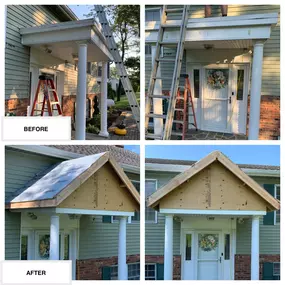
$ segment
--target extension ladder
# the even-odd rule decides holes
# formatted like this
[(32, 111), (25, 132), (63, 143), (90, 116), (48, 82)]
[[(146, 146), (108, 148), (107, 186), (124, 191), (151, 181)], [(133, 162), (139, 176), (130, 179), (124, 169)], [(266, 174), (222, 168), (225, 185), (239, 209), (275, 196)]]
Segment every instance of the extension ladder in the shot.
[[(183, 74), (185, 75), (181, 75), (181, 77), (185, 78), (185, 82), (183, 96), (181, 96), (181, 94), (180, 90), (182, 87), (178, 87), (177, 100), (177, 104), (175, 107), (176, 117), (173, 121), (173, 123), (176, 123), (176, 130), (174, 133), (172, 130), (172, 135), (179, 136), (181, 136), (184, 141), (187, 130), (187, 116), (190, 117), (188, 118), (193, 117), (193, 122), (189, 122), (189, 124), (193, 125), (195, 127), (196, 131), (198, 130), (197, 125), (196, 118), (191, 89), (189, 77), (187, 74)], [(181, 130), (181, 124), (182, 126), (182, 133), (178, 131)], [(183, 108), (181, 108), (181, 103), (183, 103)], [(188, 115), (188, 111), (189, 109), (189, 113)]]
[[(44, 116), (44, 113), (48, 113), (49, 116), (53, 116), (53, 112), (56, 111), (59, 113), (56, 115), (62, 115), (62, 111), (54, 83), (52, 79), (45, 75), (40, 75), (36, 92), (32, 107), (31, 114), (29, 115), (34, 116), (35, 111), (39, 111), (40, 112), (40, 116)], [(38, 102), (40, 90), (42, 89), (43, 93), (43, 100), (42, 102)], [(36, 109), (36, 108), (37, 103), (38, 104), (42, 105), (40, 109)], [(46, 107), (44, 106), (47, 105)]]
[[(184, 5), (183, 8), (167, 8), (168, 5), (164, 5), (162, 9), (160, 25), (157, 38), (155, 58), (152, 69), (148, 91), (146, 99), (145, 118), (146, 138), (153, 139), (158, 139), (169, 140), (171, 137), (173, 123), (178, 89), (184, 48), (186, 29), (189, 15), (190, 5)], [(148, 126), (150, 118), (166, 119), (163, 128), (162, 134), (152, 134), (148, 132)], [(167, 61), (172, 61), (175, 63), (174, 67), (173, 76), (170, 78), (158, 76), (157, 72), (160, 64)], [(170, 96), (166, 96), (162, 94), (154, 94), (156, 80), (171, 80)], [(168, 99), (168, 110), (166, 115), (158, 114), (154, 113), (153, 98)], [(161, 55), (161, 48), (165, 46), (171, 46), (176, 46), (176, 55), (175, 59), (164, 59)], [(178, 41), (171, 42), (164, 39), (164, 34), (168, 29), (179, 28), (179, 37)], [(182, 11), (181, 21), (180, 25), (167, 24), (167, 15), (174, 13), (178, 13)]]
[(131, 83), (119, 52), (110, 27), (103, 8), (102, 5), (95, 5), (95, 9), (98, 18), (102, 27), (103, 33), (106, 39), (108, 47), (114, 59), (115, 65), (124, 89), (130, 105), (132, 112), (137, 124), (139, 130), (140, 128), (140, 108), (138, 103)]

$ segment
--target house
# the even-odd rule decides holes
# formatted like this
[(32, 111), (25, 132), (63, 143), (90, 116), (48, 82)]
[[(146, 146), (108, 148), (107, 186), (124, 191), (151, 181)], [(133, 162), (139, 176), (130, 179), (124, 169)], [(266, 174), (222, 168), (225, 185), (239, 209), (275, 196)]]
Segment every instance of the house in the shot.
[(140, 188), (139, 155), (118, 146), (83, 146), (77, 145), (37, 146), (6, 146), (5, 154), (5, 260), (72, 260), (72, 278), (79, 280), (139, 279), (140, 275), (139, 186)]
[[(219, 5), (212, 5), (212, 14), (205, 18), (204, 5), (190, 5), (190, 10), (185, 39), (185, 50), (182, 62), (181, 74), (189, 76), (198, 129), (202, 131), (232, 134), (245, 135), (250, 139), (264, 139), (268, 140), (279, 139), (280, 133), (280, 5), (228, 5), (227, 12), (223, 17)], [(162, 79), (156, 79), (155, 94), (169, 94), (175, 61), (176, 51), (174, 47), (179, 37), (179, 28), (181, 21), (181, 12), (168, 14), (166, 24), (171, 27), (166, 30), (163, 40), (162, 54), (163, 60), (159, 66)], [(160, 18), (161, 6), (146, 6), (145, 17), (145, 53), (146, 87), (147, 91), (155, 55), (158, 31), (160, 26)], [(156, 114), (167, 114), (167, 100), (158, 98), (153, 100)], [(162, 118), (155, 118), (153, 126), (155, 134), (161, 134), (163, 126)], [(192, 112), (189, 111), (188, 124), (188, 133), (193, 133), (193, 122)], [(211, 79), (218, 76), (222, 79), (223, 83), (220, 87)], [(180, 79), (180, 85), (184, 85), (184, 79)], [(177, 7), (168, 5), (168, 8), (176, 9)]]
[[(101, 26), (93, 19), (79, 20), (67, 5), (7, 5), (6, 10), (5, 80), (5, 113), (11, 113), (17, 116), (25, 116), (30, 113), (32, 104), (34, 100), (39, 78), (39, 75), (47, 75), (54, 80), (64, 116), (71, 116), (76, 126), (75, 139), (85, 139), (85, 119), (91, 117), (94, 111), (94, 97), (101, 93), (101, 131), (99, 135), (108, 137), (107, 124), (107, 75), (109, 63), (113, 58), (107, 46), (107, 42), (101, 31)], [(101, 84), (97, 84), (99, 76)]]
[(146, 275), (147, 280), (169, 280), (173, 279), (190, 280), (256, 280), (260, 279), (269, 280), (280, 279), (280, 167), (265, 165), (236, 165), (220, 152), (215, 151), (197, 162), (193, 161), (147, 158), (145, 167), (146, 171), (145, 194), (147, 198), (145, 216), (146, 222), (145, 251)]

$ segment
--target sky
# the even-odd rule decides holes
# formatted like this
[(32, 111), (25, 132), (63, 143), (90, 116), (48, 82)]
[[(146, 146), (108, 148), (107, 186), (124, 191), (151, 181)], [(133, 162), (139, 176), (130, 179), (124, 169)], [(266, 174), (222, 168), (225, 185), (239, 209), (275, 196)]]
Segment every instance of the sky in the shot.
[(126, 145), (123, 147), (127, 150), (134, 152), (138, 154), (140, 154), (140, 146), (138, 145)]
[(188, 160), (192, 160), (196, 161), (201, 159), (213, 151), (217, 150), (222, 152), (234, 162), (240, 164), (250, 164), (273, 165), (280, 166), (280, 150), (279, 146), (247, 145), (202, 145), (198, 146), (194, 145), (189, 146), (185, 145), (171, 145), (160, 146), (156, 145), (154, 146), (146, 146), (145, 154), (147, 158), (158, 158), (173, 159)]

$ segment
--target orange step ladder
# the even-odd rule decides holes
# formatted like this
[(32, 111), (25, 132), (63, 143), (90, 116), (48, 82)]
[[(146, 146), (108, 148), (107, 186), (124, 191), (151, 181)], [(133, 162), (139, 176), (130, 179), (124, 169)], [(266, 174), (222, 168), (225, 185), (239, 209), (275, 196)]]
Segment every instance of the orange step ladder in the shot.
[[(57, 111), (59, 116), (62, 115), (62, 111), (53, 79), (45, 75), (40, 75), (38, 84), (35, 96), (33, 103), (31, 112), (30, 116), (36, 116), (34, 111), (36, 111), (40, 112), (40, 116), (44, 116), (44, 113), (48, 113), (49, 116), (53, 116), (53, 111)], [(42, 102), (38, 102), (39, 96), (39, 94), (42, 89), (44, 95), (43, 100)], [(42, 104), (42, 105), (41, 109), (36, 109), (36, 104)], [(44, 106), (47, 105), (46, 107)]]
[[(192, 95), (191, 91), (190, 82), (188, 74), (181, 74), (180, 78), (181, 77), (185, 78), (185, 85), (183, 86), (179, 86), (177, 93), (177, 98), (175, 110), (176, 114), (176, 118), (172, 121), (177, 124), (176, 125), (176, 130), (177, 130), (181, 129), (181, 125), (182, 125), (182, 134), (178, 133), (172, 133), (175, 135), (181, 135), (184, 141), (187, 130), (187, 115), (193, 117), (193, 122), (189, 124), (194, 126), (197, 132), (198, 129), (195, 112)], [(181, 96), (180, 90), (183, 88), (184, 89), (183, 96)], [(181, 101), (183, 101), (183, 108), (181, 108)], [(188, 111), (189, 109), (189, 114), (188, 115)], [(192, 113), (190, 113), (191, 110)]]

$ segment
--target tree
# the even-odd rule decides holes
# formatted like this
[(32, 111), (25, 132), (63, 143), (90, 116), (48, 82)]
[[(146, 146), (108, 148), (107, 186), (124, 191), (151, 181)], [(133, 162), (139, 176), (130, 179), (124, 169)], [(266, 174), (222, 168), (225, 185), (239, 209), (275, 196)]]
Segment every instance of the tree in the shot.
[[(130, 49), (138, 51), (140, 44), (139, 40), (140, 34), (140, 5), (108, 5), (104, 7), (108, 17), (109, 23), (111, 27), (120, 52), (121, 57), (123, 62), (125, 62), (126, 54)], [(117, 101), (120, 101), (121, 92), (122, 88), (122, 84), (120, 80), (117, 92)], [(94, 16), (95, 12), (94, 7), (87, 16)]]
[(130, 78), (133, 88), (135, 92), (138, 92), (140, 87), (140, 57), (138, 56), (136, 57), (130, 57), (126, 59), (124, 63), (126, 68), (128, 69), (128, 73), (130, 74)]

